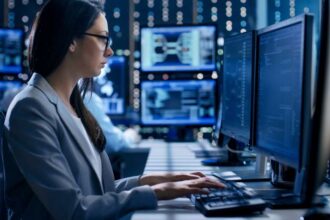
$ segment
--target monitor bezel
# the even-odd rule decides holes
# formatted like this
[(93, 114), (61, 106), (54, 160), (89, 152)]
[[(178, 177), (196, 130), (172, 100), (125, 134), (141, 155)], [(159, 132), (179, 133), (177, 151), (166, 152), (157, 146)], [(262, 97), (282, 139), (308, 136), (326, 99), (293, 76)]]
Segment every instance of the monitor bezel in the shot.
[[(256, 65), (255, 67), (256, 47), (256, 32), (255, 30), (251, 30), (243, 33), (237, 34), (227, 37), (227, 39), (232, 39), (239, 38), (246, 35), (251, 34), (252, 36), (252, 42), (251, 48), (252, 46), (251, 63), (251, 95), (250, 99), (251, 105), (250, 115), (251, 119), (250, 128), (250, 137), (248, 138), (238, 135), (228, 129), (223, 127), (223, 122), (221, 122), (221, 125), (220, 132), (225, 135), (236, 140), (249, 146), (253, 143), (254, 134), (253, 136), (254, 128), (254, 110), (255, 84), (255, 73)], [(224, 77), (222, 77), (221, 80), (221, 102), (222, 104), (223, 94), (223, 89)], [(224, 71), (225, 61), (223, 64), (223, 74), (224, 76)], [(221, 115), (221, 120), (223, 120), (223, 115)], [(225, 49), (225, 45), (224, 47), (224, 53), (226, 53)], [(226, 38), (225, 40), (225, 44), (226, 44)], [(222, 114), (224, 113), (222, 109)]]
[(303, 153), (305, 152), (308, 147), (308, 141), (310, 129), (311, 119), (312, 97), (311, 90), (312, 68), (312, 50), (313, 20), (313, 16), (309, 14), (303, 14), (298, 16), (297, 16), (278, 23), (264, 28), (257, 31), (257, 40), (256, 44), (257, 48), (256, 61), (259, 57), (258, 45), (260, 36), (274, 31), (283, 29), (299, 23), (302, 23), (303, 34), (302, 38), (302, 42), (303, 52), (301, 57), (302, 73), (302, 82), (301, 89), (302, 87), (301, 108), (301, 120), (300, 137), (298, 149), (298, 161), (295, 162), (292, 158), (284, 154), (280, 155), (276, 152), (272, 152), (272, 151), (259, 145), (257, 145), (257, 141), (256, 137), (257, 133), (258, 95), (259, 73), (259, 64), (257, 60), (256, 70), (255, 109), (255, 117), (254, 140), (253, 147), (256, 151), (260, 153), (265, 154), (270, 157), (279, 162), (294, 168), (299, 172), (302, 168), (304, 161)]
[(1, 72), (0, 70), (0, 80), (8, 80), (8, 76), (10, 79), (11, 80), (17, 80), (20, 78), (17, 76), (23, 73), (24, 73), (24, 50), (26, 49), (25, 42), (25, 32), (23, 28), (19, 27), (14, 27), (12, 28), (8, 27), (0, 26), (0, 30), (16, 31), (20, 31), (22, 33), (21, 40), (21, 64), (20, 62), (21, 68), (21, 72), (17, 73), (7, 72)]
[[(216, 23), (202, 23), (198, 24), (190, 24), (178, 25), (172, 24), (156, 25), (151, 27), (146, 25), (144, 25), (140, 26), (140, 35), (139, 39), (140, 53), (139, 61), (140, 65), (140, 69), (141, 73), (149, 73), (160, 74), (165, 73), (172, 74), (187, 73), (192, 72), (190, 73), (206, 72), (210, 72), (217, 71), (217, 52), (218, 48), (217, 45), (218, 31), (218, 27)], [(143, 29), (164, 28), (186, 28), (193, 27), (212, 27), (215, 29), (214, 34), (214, 66), (212, 70), (196, 69), (189, 69), (183, 70), (185, 69), (175, 70), (176, 69), (170, 70), (144, 70), (142, 66), (142, 31)]]
[[(162, 80), (164, 81), (158, 80), (149, 80), (141, 81), (140, 86), (140, 94), (141, 104), (139, 114), (140, 112), (140, 124), (145, 127), (147, 126), (150, 127), (189, 127), (193, 128), (200, 127), (208, 127), (213, 126), (216, 122), (217, 103), (217, 94), (216, 90), (218, 83), (219, 82), (215, 79), (203, 79), (199, 80), (191, 79), (177, 79), (173, 80)], [(197, 123), (188, 123), (184, 122), (178, 123), (170, 123), (166, 122), (162, 123), (145, 123), (142, 118), (143, 117), (142, 98), (142, 85), (147, 82), (148, 83), (152, 82), (156, 83), (173, 82), (189, 82), (192, 81), (197, 81), (195, 82), (202, 81), (209, 81), (214, 82), (214, 88), (215, 92), (214, 97), (214, 108), (215, 112), (214, 119), (214, 123), (207, 123), (203, 124)]]
[(320, 37), (318, 47), (318, 59), (316, 71), (317, 76), (316, 85), (314, 89), (315, 93), (315, 101), (313, 107), (314, 111), (313, 114), (311, 134), (309, 147), (305, 154), (306, 162), (305, 166), (306, 174), (302, 196), (304, 202), (311, 203), (317, 190), (322, 183), (324, 179), (327, 168), (328, 169), (327, 165), (330, 158), (330, 141), (329, 137), (330, 119), (329, 115), (330, 105), (330, 30), (330, 0), (322, 0), (320, 4), (321, 14)]

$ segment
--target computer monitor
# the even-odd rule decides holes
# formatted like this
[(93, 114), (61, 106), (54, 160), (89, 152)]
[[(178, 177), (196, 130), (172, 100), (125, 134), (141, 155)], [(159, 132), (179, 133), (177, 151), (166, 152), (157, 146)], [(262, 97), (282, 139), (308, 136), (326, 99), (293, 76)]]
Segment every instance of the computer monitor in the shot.
[(258, 31), (257, 42), (258, 53), (257, 58), (256, 108), (255, 118), (256, 122), (255, 135), (255, 149), (265, 153), (279, 162), (296, 169), (299, 174), (303, 164), (303, 153), (307, 146), (310, 128), (311, 114), (311, 66), (312, 58), (311, 54), (312, 50), (312, 23), (313, 17), (310, 15), (301, 15), (267, 27)]
[(215, 100), (216, 94), (215, 92), (216, 84), (215, 80), (170, 80), (166, 81), (143, 81), (141, 84), (141, 121), (143, 125), (158, 125), (181, 126), (191, 125), (192, 126), (212, 126), (215, 122)]
[(16, 75), (23, 72), (23, 61), (24, 39), (24, 33), (23, 29), (13, 28), (5, 28), (1, 27), (0, 30), (0, 77), (3, 78), (3, 75)]
[(252, 128), (253, 122), (252, 122), (254, 83), (254, 65), (255, 43), (255, 31), (251, 31), (229, 37), (225, 39), (224, 48), (223, 73), (222, 82), (222, 89), (221, 96), (222, 110), (221, 133), (238, 141), (247, 145), (250, 145), (252, 141)]
[(0, 80), (0, 104), (1, 110), (6, 111), (9, 106), (10, 103), (14, 97), (19, 91), (21, 88), (23, 84), (21, 81), (14, 81), (4, 80)]
[(179, 26), (157, 27), (145, 27), (141, 28), (141, 70), (144, 72), (167, 72), (190, 71), (212, 71), (216, 69), (216, 25), (192, 25), (190, 26)]
[[(316, 70), (317, 78), (315, 92), (315, 98), (310, 143), (309, 147), (305, 156), (306, 158), (306, 168), (305, 187), (303, 197), (304, 201), (311, 203), (316, 191), (323, 181), (325, 176), (325, 171), (330, 168), (327, 167), (327, 163), (330, 158), (330, 140), (329, 136), (330, 126), (330, 52), (330, 0), (322, 0), (321, 9), (321, 18), (320, 39), (318, 59), (317, 72)], [(328, 214), (329, 219), (330, 214)]]
[(126, 104), (126, 95), (128, 78), (127, 63), (125, 57), (121, 56), (113, 56), (108, 58), (108, 61), (104, 68), (101, 70), (101, 74), (94, 80), (94, 90), (102, 99), (106, 113), (106, 114), (111, 115), (121, 115), (125, 114)]
[[(272, 160), (279, 163), (281, 171), (289, 171), (285, 174), (277, 173), (275, 167), (272, 174), (272, 181), (277, 187), (292, 181), (293, 190), (291, 196), (281, 197), (279, 194), (277, 199), (271, 201), (270, 203), (273, 208), (294, 207), (304, 207), (305, 203), (302, 198), (305, 181), (306, 153), (309, 150), (312, 115), (312, 64), (312, 52), (313, 16), (304, 14), (267, 27), (258, 31), (257, 36), (257, 66), (256, 89), (255, 132), (255, 140), (254, 145), (256, 150), (270, 156)], [(281, 181), (285, 177), (289, 181)], [(273, 178), (273, 177), (280, 176), (280, 178)], [(293, 168), (295, 172), (291, 172)]]

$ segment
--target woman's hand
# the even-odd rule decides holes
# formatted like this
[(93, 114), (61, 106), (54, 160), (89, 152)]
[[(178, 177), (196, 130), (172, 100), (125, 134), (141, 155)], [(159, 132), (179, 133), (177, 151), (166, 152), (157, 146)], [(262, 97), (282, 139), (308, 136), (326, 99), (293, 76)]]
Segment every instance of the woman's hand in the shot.
[(178, 173), (158, 174), (150, 174), (141, 176), (140, 181), (140, 185), (148, 185), (152, 186), (157, 184), (169, 182), (174, 182), (188, 180), (192, 180), (201, 178), (206, 176), (203, 173), (199, 172), (195, 172), (191, 173)]
[(151, 187), (154, 191), (158, 200), (164, 200), (173, 199), (179, 197), (186, 196), (197, 193), (202, 194), (206, 194), (210, 193), (204, 188), (223, 188), (226, 186), (220, 182), (216, 180), (214, 180), (208, 177), (201, 177), (201, 178), (189, 180), (174, 182), (170, 182), (162, 183), (151, 186)]

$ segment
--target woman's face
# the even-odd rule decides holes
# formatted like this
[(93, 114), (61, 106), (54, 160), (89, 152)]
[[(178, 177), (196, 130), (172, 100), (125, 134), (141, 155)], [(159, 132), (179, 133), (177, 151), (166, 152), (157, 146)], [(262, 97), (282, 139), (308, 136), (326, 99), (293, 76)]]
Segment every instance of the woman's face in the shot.
[(82, 39), (77, 40), (76, 53), (76, 57), (78, 68), (82, 78), (88, 78), (96, 76), (100, 74), (102, 68), (106, 65), (108, 57), (113, 55), (113, 50), (107, 45), (108, 39), (109, 34), (107, 21), (104, 14), (102, 12), (94, 22), (93, 26), (88, 29), (85, 33)]

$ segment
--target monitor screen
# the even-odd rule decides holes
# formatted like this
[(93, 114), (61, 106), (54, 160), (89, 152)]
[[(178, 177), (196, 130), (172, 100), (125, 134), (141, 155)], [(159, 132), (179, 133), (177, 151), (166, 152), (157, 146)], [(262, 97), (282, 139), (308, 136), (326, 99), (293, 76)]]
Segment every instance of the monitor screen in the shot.
[(6, 111), (9, 106), (10, 103), (14, 97), (21, 89), (23, 85), (24, 84), (20, 81), (0, 81), (0, 109)]
[(178, 81), (145, 81), (141, 83), (141, 118), (142, 124), (149, 125), (213, 125), (215, 122), (215, 88), (216, 82), (213, 80), (186, 80)]
[(17, 74), (22, 73), (23, 54), (24, 46), (24, 33), (22, 29), (18, 29), (0, 28), (0, 74)]
[(224, 49), (223, 72), (221, 100), (222, 102), (222, 115), (221, 132), (230, 137), (246, 144), (251, 144), (252, 106), (253, 89), (254, 83), (253, 84), (254, 70), (253, 65), (255, 36), (254, 32), (247, 32), (242, 34), (236, 35), (225, 39)]
[(162, 71), (166, 71), (170, 72), (177, 71), (211, 71), (216, 69), (216, 60), (215, 56), (216, 52), (216, 27), (211, 25), (202, 25), (198, 26), (184, 26), (162, 27), (146, 27), (141, 29), (141, 70), (145, 72)]
[(127, 68), (125, 57), (117, 56), (113, 56), (108, 58), (107, 64), (102, 70), (100, 75), (94, 79), (94, 91), (102, 98), (106, 112), (107, 114), (112, 115), (116, 115), (125, 114), (125, 106), (127, 83), (128, 82), (127, 77), (128, 77)]
[(295, 168), (299, 168), (301, 164), (301, 155), (303, 147), (303, 132), (306, 124), (311, 117), (309, 113), (311, 108), (310, 97), (311, 90), (310, 86), (311, 82), (310, 78), (311, 70), (311, 37), (306, 35), (312, 34), (312, 17), (307, 15), (303, 15), (282, 22), (261, 30), (258, 33), (257, 41), (258, 49), (258, 68), (256, 92), (256, 97), (257, 101), (256, 108), (256, 149), (261, 150), (274, 157), (278, 161)]

